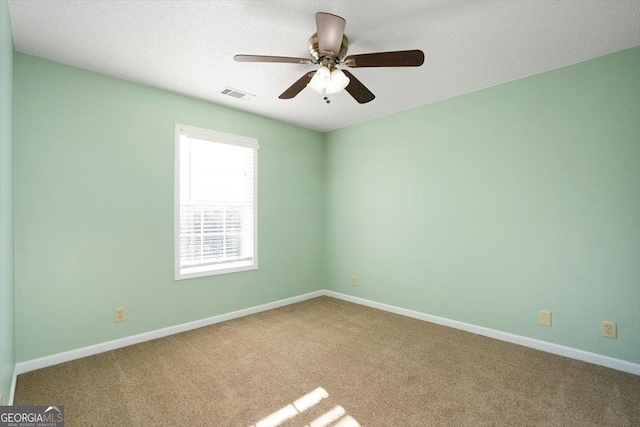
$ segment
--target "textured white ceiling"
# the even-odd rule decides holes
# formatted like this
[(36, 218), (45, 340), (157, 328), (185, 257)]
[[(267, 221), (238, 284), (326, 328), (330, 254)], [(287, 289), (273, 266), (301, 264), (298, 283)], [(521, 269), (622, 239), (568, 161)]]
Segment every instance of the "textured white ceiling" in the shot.
[[(304, 1), (57, 1), (9, 0), (15, 50), (146, 85), (202, 99), (319, 131), (328, 131), (635, 46), (640, 45), (640, 1)], [(425, 64), (418, 68), (379, 68), (353, 69), (352, 73), (376, 95), (376, 100), (360, 106), (345, 91), (331, 96), (331, 104), (325, 104), (321, 96), (307, 89), (292, 100), (280, 100), (277, 96), (314, 65), (239, 63), (233, 61), (234, 53), (308, 57), (307, 41), (315, 31), (315, 14), (318, 10), (345, 17), (350, 54), (395, 50), (420, 49), (425, 52)], [(257, 95), (252, 101), (238, 100), (218, 93), (224, 85)]]

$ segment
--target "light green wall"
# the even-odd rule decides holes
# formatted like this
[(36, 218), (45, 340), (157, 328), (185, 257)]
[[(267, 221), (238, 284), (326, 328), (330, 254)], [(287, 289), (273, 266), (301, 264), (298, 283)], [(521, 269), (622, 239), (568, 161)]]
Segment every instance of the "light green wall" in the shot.
[(8, 403), (11, 382), (15, 365), (14, 293), (14, 252), (13, 205), (13, 53), (13, 45), (8, 6), (6, 0), (0, 0), (0, 390), (3, 395), (3, 404)]
[[(15, 160), (17, 360), (22, 361), (227, 312), (328, 287), (336, 291), (640, 363), (640, 124), (640, 48), (636, 48), (325, 134), (321, 134), (214, 105), (21, 54), (15, 54)], [(174, 282), (173, 277), (173, 126), (177, 122), (260, 139), (259, 190), (259, 271)], [(600, 337), (600, 320), (618, 321), (620, 338), (611, 341)], [(537, 309), (553, 311), (553, 328), (537, 326)], [(113, 307), (127, 306), (128, 321), (117, 325), (113, 322)], [(358, 288), (351, 287), (350, 275), (358, 275)]]
[[(249, 114), (18, 53), (15, 54), (15, 155), (17, 361), (23, 361), (323, 289), (322, 238), (323, 134)], [(259, 139), (259, 270), (175, 282), (173, 269), (174, 145), (174, 126), (175, 122)], [(127, 307), (127, 322), (114, 324), (114, 307)]]
[[(326, 134), (325, 163), (325, 256), (327, 285), (331, 290), (453, 319), (640, 363), (640, 46), (593, 60), (465, 95)], [(618, 340), (600, 337), (602, 319), (618, 322)], [(538, 325), (538, 309), (552, 310), (553, 324), (551, 328)], [(358, 287), (351, 287), (350, 275), (358, 275)]]

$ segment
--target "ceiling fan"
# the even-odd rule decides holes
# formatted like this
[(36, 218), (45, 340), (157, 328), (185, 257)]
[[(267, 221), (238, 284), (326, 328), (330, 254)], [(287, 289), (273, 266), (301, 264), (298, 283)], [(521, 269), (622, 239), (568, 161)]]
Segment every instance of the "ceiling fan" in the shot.
[(253, 55), (235, 55), (234, 60), (240, 62), (260, 62), (310, 64), (321, 65), (318, 70), (306, 73), (297, 81), (280, 95), (279, 99), (292, 99), (306, 87), (324, 95), (325, 102), (329, 103), (328, 95), (345, 89), (358, 103), (363, 104), (373, 100), (376, 96), (347, 70), (338, 69), (337, 65), (344, 65), (350, 68), (377, 67), (397, 67), (420, 66), (424, 63), (424, 53), (420, 50), (411, 50), (371, 53), (346, 56), (348, 48), (348, 40), (344, 32), (346, 20), (339, 16), (327, 13), (317, 12), (316, 17), (317, 32), (309, 39), (309, 50), (312, 58)]

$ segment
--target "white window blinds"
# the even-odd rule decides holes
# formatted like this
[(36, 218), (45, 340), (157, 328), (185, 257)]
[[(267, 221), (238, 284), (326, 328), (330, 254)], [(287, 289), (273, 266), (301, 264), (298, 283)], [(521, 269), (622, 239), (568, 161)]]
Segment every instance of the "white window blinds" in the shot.
[(183, 126), (176, 131), (178, 161), (177, 186), (178, 193), (176, 268), (176, 279), (246, 270), (257, 268), (256, 257), (256, 198), (257, 140)]

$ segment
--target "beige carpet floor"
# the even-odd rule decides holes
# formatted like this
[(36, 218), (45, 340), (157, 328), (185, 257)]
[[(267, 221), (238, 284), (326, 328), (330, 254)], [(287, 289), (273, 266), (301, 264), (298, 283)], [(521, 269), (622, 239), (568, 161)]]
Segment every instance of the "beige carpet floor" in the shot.
[(339, 425), (386, 426), (640, 426), (640, 377), (330, 298), (320, 298), (20, 375), (15, 396), (15, 405), (65, 405), (66, 426), (244, 426), (257, 425), (308, 426)]

